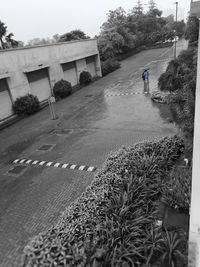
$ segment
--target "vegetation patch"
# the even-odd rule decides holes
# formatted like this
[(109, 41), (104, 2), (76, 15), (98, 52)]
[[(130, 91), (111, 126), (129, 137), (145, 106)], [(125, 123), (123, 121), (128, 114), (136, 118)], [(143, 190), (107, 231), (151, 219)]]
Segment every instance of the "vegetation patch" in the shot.
[(35, 96), (31, 94), (27, 94), (27, 95), (20, 97), (16, 99), (13, 105), (13, 109), (14, 113), (15, 113), (21, 116), (22, 115), (29, 115), (35, 113), (39, 110), (40, 106), (39, 100), (38, 100), (37, 96)]
[(193, 141), (194, 125), (195, 103), (196, 80), (197, 74), (197, 46), (199, 26), (198, 20), (196, 17), (190, 16), (188, 19), (187, 29), (185, 35), (189, 42), (189, 46), (187, 50), (183, 50), (175, 60), (170, 61), (167, 67), (165, 72), (161, 75), (158, 81), (158, 86), (161, 91), (165, 92), (169, 92), (169, 104), (172, 114), (173, 120), (179, 127), (182, 132), (185, 141), (186, 149), (186, 154), (190, 157), (189, 159), (190, 161), (192, 157)]
[(183, 169), (179, 167), (172, 170), (169, 176), (168, 181), (166, 181), (165, 185), (163, 188), (163, 192), (162, 194), (164, 202), (169, 206), (177, 210), (189, 212), (190, 203), (191, 197), (191, 184), (192, 170), (190, 166), (189, 170), (187, 167)]
[(88, 85), (90, 82), (91, 84), (92, 78), (91, 74), (87, 71), (82, 71), (80, 74), (79, 81), (81, 85)]
[(102, 75), (105, 76), (110, 73), (119, 68), (120, 68), (120, 64), (117, 60), (113, 59), (107, 59), (107, 60), (102, 62), (101, 65), (102, 71)]
[(80, 197), (65, 210), (57, 224), (47, 231), (42, 233), (37, 236), (25, 247), (24, 262), (23, 266), (145, 266), (155, 264), (152, 266), (172, 266), (172, 264), (177, 264), (174, 266), (185, 266), (186, 260), (185, 256), (183, 255), (186, 250), (186, 237), (185, 233), (177, 229), (167, 231), (156, 225), (156, 221), (158, 214), (157, 201), (161, 195), (163, 186), (167, 178), (167, 174), (182, 153), (183, 149), (183, 143), (181, 139), (176, 136), (166, 138), (156, 141), (140, 143), (132, 147), (124, 148), (109, 156), (102, 169), (96, 176), (92, 183)]
[(57, 100), (60, 99), (64, 98), (71, 94), (72, 90), (72, 88), (71, 83), (63, 79), (61, 79), (61, 80), (55, 83), (53, 89), (53, 90), (55, 97)]

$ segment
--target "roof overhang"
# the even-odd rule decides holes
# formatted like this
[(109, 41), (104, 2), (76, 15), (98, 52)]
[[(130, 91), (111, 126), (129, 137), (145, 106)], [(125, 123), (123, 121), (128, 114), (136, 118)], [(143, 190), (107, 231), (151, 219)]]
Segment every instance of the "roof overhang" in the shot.
[(0, 73), (0, 79), (8, 78), (12, 75), (8, 72), (4, 73)]
[(29, 66), (24, 69), (23, 72), (26, 73), (39, 70), (42, 69), (51, 67), (48, 65), (50, 64), (39, 64), (36, 66)]

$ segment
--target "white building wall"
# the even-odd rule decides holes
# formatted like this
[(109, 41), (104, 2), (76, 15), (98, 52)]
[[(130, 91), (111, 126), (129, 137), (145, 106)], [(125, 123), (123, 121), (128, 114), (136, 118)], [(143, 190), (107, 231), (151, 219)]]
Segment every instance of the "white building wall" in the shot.
[(83, 71), (87, 71), (87, 67), (85, 58), (83, 59), (78, 60), (76, 61), (76, 65), (77, 71), (78, 79), (79, 81), (80, 73)]
[[(76, 61), (77, 76), (79, 79), (80, 72), (87, 69), (85, 58), (93, 55), (97, 58), (96, 64), (99, 69), (100, 61), (97, 45), (97, 41), (94, 39), (89, 39), (83, 40), (69, 42), (59, 43), (49, 45), (30, 47), (19, 48), (8, 50), (0, 50), (0, 79), (6, 76), (8, 85), (12, 100), (15, 101), (16, 98), (32, 92), (28, 81), (26, 73), (37, 70), (41, 68), (48, 68), (49, 78), (51, 90), (56, 82), (61, 79), (64, 79), (64, 75), (61, 64), (66, 63), (72, 61)], [(101, 71), (99, 71), (97, 75), (101, 77)]]

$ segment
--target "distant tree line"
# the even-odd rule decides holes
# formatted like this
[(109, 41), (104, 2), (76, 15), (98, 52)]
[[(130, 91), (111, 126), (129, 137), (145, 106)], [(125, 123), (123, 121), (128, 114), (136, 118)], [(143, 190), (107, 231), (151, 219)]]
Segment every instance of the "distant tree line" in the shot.
[(100, 54), (103, 61), (117, 56), (137, 49), (142, 46), (153, 45), (160, 42), (171, 41), (174, 39), (175, 33), (175, 29), (179, 37), (183, 37), (185, 30), (185, 25), (184, 21), (178, 21), (176, 25), (173, 14), (167, 17), (162, 17), (162, 11), (158, 9), (154, 0), (150, 0), (149, 3), (147, 12), (145, 12), (141, 1), (138, 1), (138, 3), (132, 10), (127, 13), (122, 7), (120, 7), (113, 11), (109, 11), (107, 15), (107, 21), (102, 25), (100, 34), (98, 37), (98, 42)]

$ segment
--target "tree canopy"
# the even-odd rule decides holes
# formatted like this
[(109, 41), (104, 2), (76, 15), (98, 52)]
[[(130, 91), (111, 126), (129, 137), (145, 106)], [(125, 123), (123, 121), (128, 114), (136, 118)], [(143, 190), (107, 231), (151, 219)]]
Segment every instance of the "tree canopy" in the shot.
[(190, 16), (188, 19), (188, 21), (186, 31), (186, 36), (185, 34), (187, 41), (188, 39), (190, 44), (196, 42), (197, 42), (199, 33), (199, 21), (197, 17), (195, 16)]
[(64, 34), (59, 37), (58, 41), (61, 42), (71, 41), (74, 40), (88, 39), (91, 38), (84, 33), (84, 32), (79, 29), (75, 30), (73, 30)]
[(121, 7), (114, 10), (110, 10), (107, 15), (107, 19), (101, 27), (101, 31), (98, 37), (98, 43), (101, 59), (105, 60), (111, 57), (114, 57), (120, 54), (126, 53), (135, 49), (140, 49), (138, 48), (144, 45), (153, 45), (159, 42), (172, 41), (174, 38), (174, 30), (176, 26), (177, 33), (179, 37), (183, 36), (185, 29), (185, 24), (183, 20), (175, 24), (173, 15), (166, 17), (162, 17), (162, 11), (158, 9), (156, 4), (154, 0), (149, 0), (148, 9), (146, 13), (144, 11), (142, 1), (138, 0), (136, 6), (131, 9), (128, 13)]
[[(12, 33), (7, 34), (7, 27), (4, 22), (3, 22), (0, 20), (0, 49), (4, 49), (18, 47), (19, 45), (19, 41), (14, 40), (13, 38), (14, 34)], [(20, 46), (22, 43), (23, 42), (20, 42)]]

